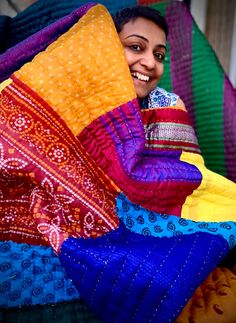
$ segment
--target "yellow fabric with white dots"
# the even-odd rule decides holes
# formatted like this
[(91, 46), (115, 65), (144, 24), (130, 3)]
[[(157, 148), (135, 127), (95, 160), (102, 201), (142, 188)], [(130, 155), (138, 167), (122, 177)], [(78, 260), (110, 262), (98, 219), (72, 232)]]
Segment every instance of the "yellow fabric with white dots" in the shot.
[(68, 126), (73, 132), (76, 135), (85, 127), (98, 117), (114, 108), (135, 98), (136, 96), (131, 76), (124, 56), (123, 49), (121, 45), (113, 23), (112, 19), (106, 9), (101, 5), (96, 5), (89, 10), (71, 29), (59, 38), (44, 51), (36, 56), (33, 61), (22, 67), (15, 75), (36, 92), (64, 119)]

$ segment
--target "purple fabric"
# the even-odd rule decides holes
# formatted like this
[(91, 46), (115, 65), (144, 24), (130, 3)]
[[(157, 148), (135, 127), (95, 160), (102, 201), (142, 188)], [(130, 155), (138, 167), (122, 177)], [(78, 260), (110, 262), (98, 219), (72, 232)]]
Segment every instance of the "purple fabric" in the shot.
[(107, 132), (115, 144), (117, 153), (122, 169), (134, 180), (151, 183), (158, 183), (162, 181), (169, 181), (171, 176), (171, 181), (187, 181), (198, 184), (202, 181), (202, 175), (194, 165), (180, 161), (178, 158), (168, 158), (171, 157), (176, 157), (176, 152), (169, 154), (167, 159), (165, 155), (163, 156), (157, 151), (153, 152), (153, 155), (146, 155), (144, 132), (142, 122), (139, 113), (139, 106), (136, 99), (107, 113), (99, 118), (103, 128), (105, 128)]
[[(171, 2), (166, 8), (166, 18), (169, 28), (170, 33), (169, 34), (168, 39), (170, 46), (171, 68), (171, 75), (173, 92), (177, 93), (185, 103), (190, 115), (193, 126), (195, 124), (194, 105), (192, 83), (192, 56), (185, 53), (192, 53), (192, 18), (188, 9), (184, 5), (179, 2)], [(178, 49), (178, 54), (176, 53), (176, 49)], [(184, 39), (183, 36), (183, 31), (184, 33)]]
[(236, 183), (236, 91), (233, 87), (228, 78), (225, 75), (224, 84), (224, 99), (223, 122), (224, 141), (225, 147), (225, 157), (227, 177)]
[(20, 43), (13, 47), (7, 50), (4, 54), (0, 55), (0, 82), (6, 79), (13, 73), (17, 70), (27, 62), (31, 61), (34, 56), (41, 51), (45, 50), (48, 45), (49, 45), (76, 23), (91, 7), (95, 5), (95, 3), (89, 3), (75, 10), (70, 14), (58, 20), (52, 24), (29, 37)]

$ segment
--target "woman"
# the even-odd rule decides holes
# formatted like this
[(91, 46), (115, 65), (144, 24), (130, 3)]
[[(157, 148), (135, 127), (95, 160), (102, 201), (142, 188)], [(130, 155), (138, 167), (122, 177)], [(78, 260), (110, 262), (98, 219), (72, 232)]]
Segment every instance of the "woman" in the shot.
[(168, 105), (177, 105), (185, 108), (185, 106), (182, 100), (175, 94), (169, 93), (163, 89), (156, 87), (162, 76), (164, 71), (164, 61), (166, 54), (166, 44), (168, 33), (168, 26), (164, 17), (156, 10), (150, 7), (137, 6), (130, 8), (126, 8), (120, 11), (113, 17), (115, 25), (121, 41), (133, 81), (137, 96), (140, 101), (143, 109), (145, 108), (147, 103), (145, 99), (149, 96), (149, 101), (155, 97), (157, 98), (159, 106)]
[[(11, 208), (11, 222), (15, 231), (9, 230), (9, 212), (4, 220), (4, 228), (8, 238), (30, 243), (50, 245), (57, 252), (62, 264), (77, 287), (82, 297), (96, 314), (106, 322), (158, 322), (173, 321), (193, 292), (229, 249), (225, 238), (201, 231), (205, 228), (190, 228), (189, 232), (181, 235), (180, 226), (188, 229), (191, 223), (176, 216), (170, 219), (170, 215), (182, 215), (183, 205), (188, 196), (200, 185), (203, 176), (196, 166), (184, 161), (181, 149), (175, 149), (169, 139), (170, 131), (174, 141), (178, 133), (179, 142), (192, 151), (195, 147), (194, 141), (186, 142), (186, 131), (183, 136), (173, 128), (174, 120), (187, 115), (185, 108), (146, 109), (140, 110), (131, 79), (118, 37), (108, 13), (100, 5), (93, 5), (75, 26), (14, 75), (2, 87), (4, 117), (1, 135), (4, 153), (3, 160), (13, 174), (8, 172), (10, 180), (0, 187), (7, 198), (4, 211), (8, 212), (9, 205), (19, 209), (21, 204), (31, 208), (21, 212), (29, 217), (23, 220), (20, 212), (17, 220)], [(143, 104), (147, 97), (152, 98), (150, 108), (163, 101), (164, 106), (176, 105), (177, 96), (160, 92), (157, 101), (155, 86), (162, 73), (161, 64), (152, 58), (153, 54), (160, 60), (164, 53), (166, 37), (151, 21), (152, 33), (133, 30), (123, 36), (125, 41), (135, 38), (135, 42), (128, 46), (127, 51), (132, 53), (129, 64), (139, 101)], [(123, 212), (145, 212), (144, 208), (162, 213), (163, 217), (159, 216), (156, 224), (156, 214), (150, 212), (147, 217), (154, 226), (154, 232), (164, 232), (158, 238), (135, 235), (118, 222), (117, 215), (121, 216), (120, 201), (124, 202)], [(152, 151), (145, 149), (144, 128), (148, 130), (150, 118), (145, 125), (145, 117), (165, 117), (169, 117), (160, 124), (163, 135), (168, 134), (166, 139), (153, 144)], [(164, 231), (160, 226), (162, 219), (167, 221), (169, 231)], [(145, 58), (136, 60), (143, 45)], [(175, 128), (192, 129), (185, 118), (185, 124)], [(210, 204), (214, 217), (216, 211), (221, 214), (219, 206), (214, 207)], [(9, 204), (8, 195), (14, 190), (15, 194)], [(146, 220), (140, 214), (138, 220), (142, 225)], [(133, 23), (124, 25), (123, 30), (135, 22), (141, 23), (138, 17)], [(17, 191), (15, 182), (18, 175), (20, 185)], [(152, 65), (144, 61), (147, 53)], [(168, 232), (172, 234), (171, 239), (161, 239), (167, 236)], [(162, 38), (152, 38), (158, 32)], [(194, 214), (201, 215), (198, 209)], [(6, 179), (4, 171), (1, 178)], [(129, 224), (134, 220), (130, 216)]]

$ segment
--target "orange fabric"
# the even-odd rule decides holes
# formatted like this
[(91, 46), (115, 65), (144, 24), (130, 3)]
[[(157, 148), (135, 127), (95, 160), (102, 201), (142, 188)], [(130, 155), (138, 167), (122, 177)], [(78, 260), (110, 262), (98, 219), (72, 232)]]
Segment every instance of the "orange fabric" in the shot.
[(190, 299), (175, 323), (212, 323), (210, 322), (219, 323), (236, 323), (236, 274), (229, 269), (225, 268), (216, 268), (208, 277), (205, 281), (195, 292), (191, 299)]
[(123, 53), (123, 49), (121, 45), (112, 20), (106, 9), (101, 5), (97, 5), (92, 8), (65, 34), (47, 48), (44, 52), (37, 55), (31, 63), (27, 64), (14, 74), (47, 101), (66, 122), (75, 135), (99, 116), (120, 105), (127, 102), (136, 97), (132, 79)]

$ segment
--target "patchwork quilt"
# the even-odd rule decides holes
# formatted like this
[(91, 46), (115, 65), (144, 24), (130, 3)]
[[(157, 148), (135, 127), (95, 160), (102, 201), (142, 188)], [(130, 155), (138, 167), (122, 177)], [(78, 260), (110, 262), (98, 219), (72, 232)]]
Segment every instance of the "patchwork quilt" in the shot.
[[(141, 110), (134, 90), (132, 81), (119, 39), (108, 11), (102, 5), (90, 3), (64, 18), (65, 26), (58, 33), (58, 23), (47, 27), (46, 32), (55, 34), (54, 40), (32, 59), (0, 84), (0, 122), (1, 126), (0, 157), (1, 161), (0, 186), (0, 239), (1, 267), (0, 298), (2, 307), (43, 304), (75, 300), (81, 297), (96, 316), (104, 322), (188, 322), (190, 319), (203, 322), (202, 318), (229, 319), (233, 322), (236, 318), (235, 307), (236, 276), (233, 270), (216, 268), (235, 246), (236, 226), (236, 187), (234, 183), (210, 170), (205, 166), (188, 112), (182, 108), (170, 106)], [(38, 34), (34, 34), (29, 43), (33, 50)], [(37, 286), (31, 278), (37, 274), (38, 278)], [(41, 263), (34, 261), (40, 255)]]

